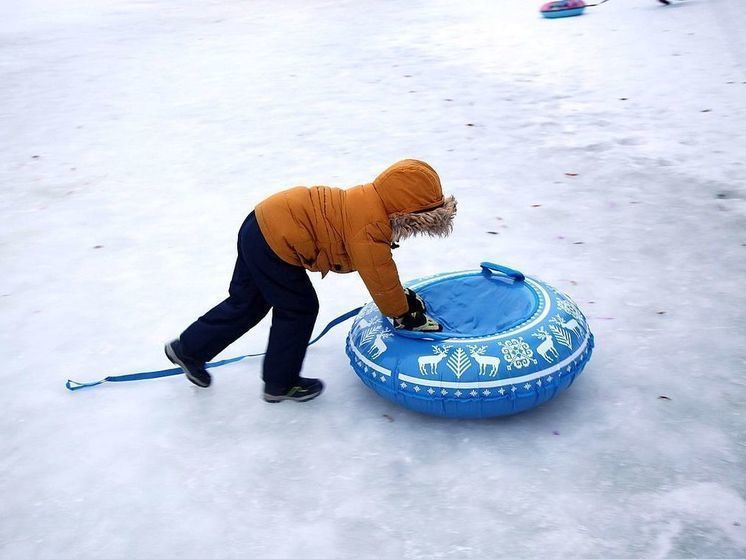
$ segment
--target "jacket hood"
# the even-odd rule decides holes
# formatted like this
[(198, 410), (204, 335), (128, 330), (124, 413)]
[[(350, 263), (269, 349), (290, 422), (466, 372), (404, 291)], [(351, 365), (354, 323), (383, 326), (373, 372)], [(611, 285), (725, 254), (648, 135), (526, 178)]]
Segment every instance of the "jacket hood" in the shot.
[(452, 231), (452, 222), (456, 212), (456, 201), (453, 196), (444, 197), (439, 178), (435, 170), (426, 163), (418, 160), (409, 159), (398, 162), (388, 168), (373, 181), (373, 185), (383, 203), (392, 227), (392, 241), (397, 242), (418, 234), (424, 234), (432, 236), (446, 236)]
[(443, 195), (439, 178), (434, 169), (424, 162), (411, 159), (407, 159), (395, 163), (384, 171), (373, 181), (373, 185), (384, 205), (386, 212), (390, 216), (427, 210), (443, 205)]

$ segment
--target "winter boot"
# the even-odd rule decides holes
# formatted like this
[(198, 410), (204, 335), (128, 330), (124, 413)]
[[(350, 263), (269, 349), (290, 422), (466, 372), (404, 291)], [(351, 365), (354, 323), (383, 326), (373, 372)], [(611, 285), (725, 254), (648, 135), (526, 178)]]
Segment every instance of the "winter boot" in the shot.
[(182, 349), (180, 339), (175, 339), (165, 345), (165, 352), (168, 359), (173, 363), (179, 366), (184, 372), (188, 380), (200, 387), (206, 388), (210, 386), (211, 382), (211, 375), (206, 371), (204, 363), (195, 360), (185, 355)]
[(273, 403), (277, 403), (284, 400), (292, 400), (301, 402), (310, 400), (320, 395), (324, 389), (324, 385), (322, 381), (318, 379), (306, 378), (300, 377), (294, 386), (287, 388), (279, 388), (265, 383), (263, 398), (266, 402)]

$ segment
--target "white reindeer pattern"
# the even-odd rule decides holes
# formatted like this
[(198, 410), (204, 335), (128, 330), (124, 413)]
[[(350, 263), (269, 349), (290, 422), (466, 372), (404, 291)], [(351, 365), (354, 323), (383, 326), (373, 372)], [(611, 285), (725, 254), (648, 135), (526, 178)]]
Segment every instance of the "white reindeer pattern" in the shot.
[(419, 372), (424, 375), (437, 373), (437, 367), (440, 362), (441, 361), (448, 356), (448, 350), (451, 346), (433, 346), (432, 348), (435, 355), (430, 355), (420, 356), (418, 359)]
[(388, 349), (388, 348), (384, 340), (392, 336), (391, 332), (381, 332), (376, 336), (371, 345), (368, 351), (371, 356), (371, 358), (376, 359)]
[[(467, 345), (470, 355), (479, 364), (479, 375), (488, 375), (492, 377), (497, 375), (501, 361), (498, 357), (494, 356), (485, 355), (488, 346)], [(488, 367), (491, 369), (487, 372)]]
[(543, 326), (538, 329), (538, 331), (532, 334), (533, 336), (543, 340), (538, 346), (537, 351), (545, 360), (551, 363), (554, 358), (558, 358), (559, 354), (557, 350), (554, 346), (554, 340), (551, 334), (546, 331)]
[(571, 318), (568, 322), (564, 322), (559, 314), (557, 314), (554, 320), (558, 325), (570, 331), (574, 334), (580, 339), (582, 336), (583, 331), (582, 328), (575, 318)]

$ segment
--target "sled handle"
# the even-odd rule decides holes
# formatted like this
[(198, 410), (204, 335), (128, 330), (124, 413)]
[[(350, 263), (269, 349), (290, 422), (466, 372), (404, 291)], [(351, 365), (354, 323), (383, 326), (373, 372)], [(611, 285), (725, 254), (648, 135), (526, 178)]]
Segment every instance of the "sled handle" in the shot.
[(496, 264), (489, 262), (482, 262), (480, 265), (484, 274), (489, 275), (493, 272), (499, 272), (504, 274), (516, 281), (523, 281), (525, 278), (524, 274), (519, 271), (512, 269), (508, 267)]

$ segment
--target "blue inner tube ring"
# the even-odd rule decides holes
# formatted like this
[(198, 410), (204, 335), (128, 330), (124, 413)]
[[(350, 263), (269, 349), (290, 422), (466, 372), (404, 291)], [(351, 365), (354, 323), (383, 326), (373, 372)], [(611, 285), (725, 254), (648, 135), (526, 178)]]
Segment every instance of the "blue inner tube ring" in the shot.
[(364, 383), (385, 398), (416, 411), (439, 416), (467, 418), (481, 418), (519, 413), (543, 403), (570, 386), (590, 358), (594, 345), (593, 336), (581, 311), (569, 297), (538, 279), (529, 277), (503, 277), (485, 272), (484, 265), (482, 270), (454, 272), (418, 279), (407, 284), (423, 296), (431, 314), (447, 327), (440, 333), (419, 333), (396, 330), (390, 319), (382, 315), (372, 302), (364, 306), (351, 328), (347, 338), (346, 351), (353, 368)]

